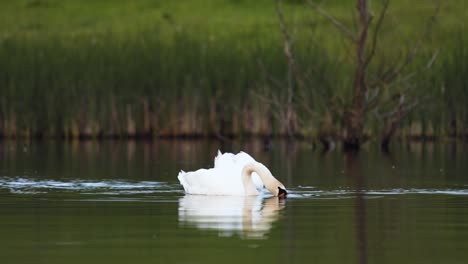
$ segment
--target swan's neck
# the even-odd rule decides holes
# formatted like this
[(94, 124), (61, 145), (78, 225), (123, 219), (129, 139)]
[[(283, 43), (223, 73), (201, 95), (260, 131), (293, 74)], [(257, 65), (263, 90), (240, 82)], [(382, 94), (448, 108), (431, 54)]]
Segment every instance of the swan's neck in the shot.
[(279, 188), (285, 189), (284, 185), (275, 178), (271, 173), (266, 166), (258, 162), (248, 163), (243, 169), (242, 172), (242, 178), (246, 194), (247, 195), (254, 195), (258, 194), (258, 193), (251, 178), (252, 173), (255, 172), (257, 173), (265, 186), (273, 195), (278, 196), (279, 192)]

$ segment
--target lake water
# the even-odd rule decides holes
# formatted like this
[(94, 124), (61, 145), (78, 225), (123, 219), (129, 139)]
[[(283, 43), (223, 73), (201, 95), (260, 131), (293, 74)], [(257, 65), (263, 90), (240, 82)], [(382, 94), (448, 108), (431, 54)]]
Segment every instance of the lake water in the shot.
[[(107, 141), (102, 143), (90, 142), (61, 143), (57, 142), (0, 142), (0, 263), (288, 263), (468, 263), (468, 156), (466, 143), (448, 143), (395, 145), (392, 153), (384, 154), (372, 146), (367, 146), (357, 155), (335, 151), (324, 153), (304, 143), (275, 142), (272, 150), (265, 152), (261, 143), (256, 141), (226, 145), (211, 141), (169, 141), (145, 142)], [(288, 199), (280, 200), (267, 194), (257, 197), (186, 196), (176, 177), (179, 170), (192, 170), (202, 167), (211, 167), (218, 147), (225, 152), (244, 150), (269, 167), (275, 176), (285, 184), (289, 192)]]

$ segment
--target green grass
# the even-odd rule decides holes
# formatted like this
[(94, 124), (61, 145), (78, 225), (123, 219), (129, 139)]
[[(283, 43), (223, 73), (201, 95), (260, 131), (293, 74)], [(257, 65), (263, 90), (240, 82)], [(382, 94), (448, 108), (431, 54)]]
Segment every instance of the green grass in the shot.
[[(136, 134), (168, 136), (178, 135), (241, 134), (283, 134), (278, 104), (286, 101), (287, 67), (282, 48), (282, 39), (273, 1), (256, 1), (238, 0), (134, 1), (22, 0), (24, 1), (0, 1), (0, 133), (7, 136), (36, 135), (77, 137), (82, 136), (120, 136)], [(295, 41), (296, 58), (306, 78), (306, 91), (296, 91), (295, 102), (300, 134), (316, 135), (330, 117), (333, 128), (340, 131), (342, 124), (340, 117), (348, 101), (352, 84), (353, 60), (348, 51), (353, 47), (326, 19), (295, 1), (285, 1), (285, 15)], [(422, 47), (416, 60), (408, 68), (408, 72), (422, 68), (435, 50), (439, 49), (438, 59), (432, 68), (421, 72), (411, 82), (411, 94), (417, 97), (424, 95), (428, 97), (406, 122), (407, 133), (423, 134), (428, 129), (410, 130), (417, 124), (430, 128), (439, 134), (448, 134), (454, 119), (458, 125), (459, 134), (464, 133), (468, 118), (466, 79), (468, 55), (466, 51), (465, 24), (468, 14), (463, 0), (443, 4), (429, 39)], [(396, 0), (391, 3), (379, 40), (376, 59), (371, 66), (371, 72), (401, 60), (399, 54), (407, 52), (422, 33), (436, 1), (411, 2)], [(324, 8), (353, 30), (354, 2), (335, 0), (326, 2)], [(376, 134), (381, 123), (370, 115), (369, 129)], [(377, 15), (381, 1), (370, 1), (372, 12)], [(304, 103), (312, 108), (314, 115), (304, 109)]]

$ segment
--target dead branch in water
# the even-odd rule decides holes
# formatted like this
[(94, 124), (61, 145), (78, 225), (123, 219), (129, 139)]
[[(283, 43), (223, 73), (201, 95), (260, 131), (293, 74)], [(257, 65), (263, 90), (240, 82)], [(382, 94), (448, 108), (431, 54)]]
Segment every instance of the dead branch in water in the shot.
[(296, 114), (294, 108), (293, 102), (294, 96), (294, 86), (297, 85), (299, 89), (304, 89), (304, 82), (302, 78), (301, 73), (295, 60), (291, 38), (287, 29), (283, 12), (282, 7), (282, 0), (276, 0), (276, 9), (279, 21), (280, 28), (283, 35), (284, 51), (286, 57), (288, 62), (288, 72), (287, 99), (285, 112), (286, 124), (286, 129), (289, 136), (293, 137), (297, 129), (296, 126)]
[[(374, 77), (375, 81), (369, 81), (369, 73), (367, 69), (376, 56), (379, 37), (391, 0), (383, 0), (379, 14), (371, 32), (371, 27), (375, 19), (369, 13), (367, 0), (356, 0), (357, 8), (357, 33), (352, 32), (346, 25), (328, 13), (318, 4), (310, 0), (306, 3), (319, 14), (325, 18), (341, 32), (344, 37), (354, 44), (354, 49), (351, 53), (355, 55), (355, 67), (351, 101), (351, 105), (346, 112), (344, 118), (345, 124), (344, 147), (350, 149), (358, 149), (364, 140), (364, 117), (370, 111), (379, 112), (379, 108), (394, 100), (397, 95), (399, 100), (390, 112), (383, 117), (385, 125), (382, 129), (382, 148), (388, 147), (388, 143), (404, 118), (419, 102), (404, 91), (394, 91), (390, 99), (382, 100), (382, 88), (400, 87), (402, 84), (409, 88), (408, 81), (415, 76), (418, 71), (409, 72), (405, 75), (404, 71), (414, 60), (431, 32), (442, 2), (438, 1), (433, 13), (428, 20), (422, 34), (415, 42), (414, 46), (405, 53), (401, 53), (402, 60), (386, 67)], [(439, 51), (436, 51), (424, 69), (429, 69), (433, 64)]]

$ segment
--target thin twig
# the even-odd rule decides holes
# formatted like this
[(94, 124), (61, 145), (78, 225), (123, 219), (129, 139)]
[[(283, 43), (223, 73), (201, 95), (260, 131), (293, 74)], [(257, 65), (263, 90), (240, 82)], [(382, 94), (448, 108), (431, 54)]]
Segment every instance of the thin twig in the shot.
[(378, 35), (384, 20), (384, 18), (388, 9), (389, 4), (389, 0), (385, 0), (383, 6), (379, 15), (378, 20), (373, 32), (373, 37), (372, 41), (371, 50), (367, 58), (365, 64), (367, 68), (368, 65), (372, 60), (374, 56), (376, 51)]
[(291, 126), (291, 122), (294, 118), (294, 108), (293, 104), (294, 90), (293, 90), (295, 83), (301, 91), (304, 87), (304, 83), (301, 77), (300, 71), (296, 63), (292, 45), (291, 38), (288, 31), (286, 26), (282, 8), (282, 4), (281, 0), (276, 0), (276, 8), (280, 26), (283, 35), (284, 43), (284, 51), (288, 61), (288, 87), (287, 100), (286, 113), (287, 131), (289, 136), (292, 137), (294, 132), (292, 130)]
[[(399, 85), (403, 83), (407, 83), (408, 81), (414, 77), (415, 77), (420, 73), (431, 68), (435, 61), (439, 53), (439, 50), (436, 50), (429, 60), (425, 67), (422, 68), (409, 73), (402, 77), (397, 80), (392, 81), (394, 82), (388, 83), (387, 84), (389, 88), (391, 88)], [(384, 83), (386, 82), (384, 80), (380, 80)]]
[[(286, 27), (283, 13), (281, 4), (281, 0), (276, 0), (276, 9), (279, 21), (280, 28), (283, 35), (284, 43), (284, 52), (288, 62), (290, 72), (295, 73), (295, 61), (293, 55), (291, 42), (289, 34)], [(289, 102), (289, 97), (291, 97), (292, 89), (291, 85), (289, 85), (288, 90), (288, 100)]]
[(430, 60), (429, 61), (426, 66), (427, 69), (431, 68), (434, 63), (435, 62), (437, 58), (439, 53), (439, 49), (437, 49), (434, 53)]
[(307, 4), (313, 8), (314, 9), (321, 15), (327, 19), (338, 29), (348, 38), (352, 41), (356, 41), (356, 37), (346, 26), (331, 15), (324, 10), (317, 4), (311, 1), (307, 1)]
[(411, 63), (416, 56), (425, 39), (426, 40), (430, 33), (440, 9), (441, 5), (441, 1), (438, 1), (433, 13), (426, 24), (425, 30), (424, 31), (415, 43), (413, 49), (407, 55), (403, 63), (399, 66), (394, 69), (389, 70), (384, 78), (383, 76), (383, 81), (387, 83), (391, 82), (401, 73), (403, 69)]

